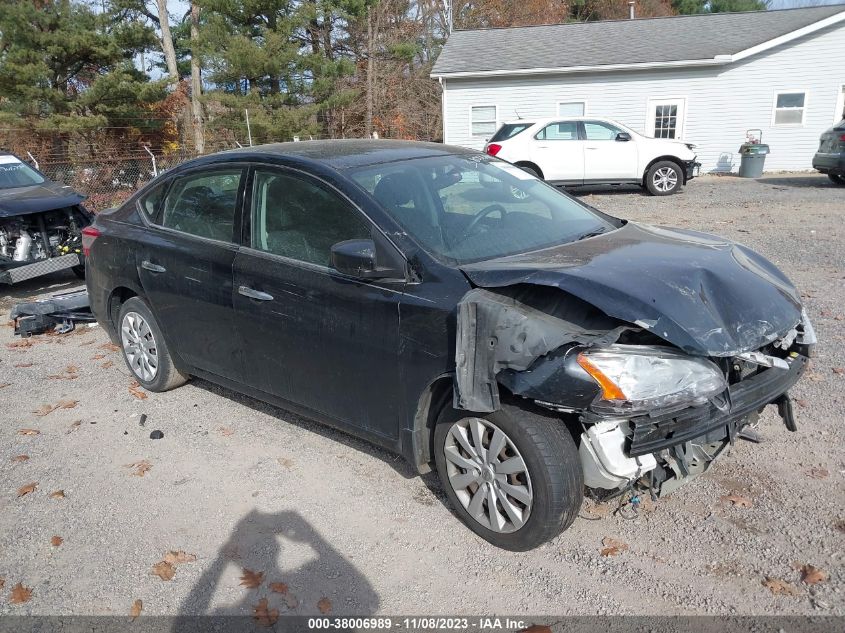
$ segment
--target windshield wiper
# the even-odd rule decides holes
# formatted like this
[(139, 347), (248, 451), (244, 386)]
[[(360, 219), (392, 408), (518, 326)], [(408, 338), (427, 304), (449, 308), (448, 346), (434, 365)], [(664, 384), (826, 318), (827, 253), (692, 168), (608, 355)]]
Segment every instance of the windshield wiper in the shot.
[(589, 238), (597, 236), (605, 233), (607, 229), (601, 228), (595, 229), (591, 231), (581, 235), (573, 241), (578, 241)]

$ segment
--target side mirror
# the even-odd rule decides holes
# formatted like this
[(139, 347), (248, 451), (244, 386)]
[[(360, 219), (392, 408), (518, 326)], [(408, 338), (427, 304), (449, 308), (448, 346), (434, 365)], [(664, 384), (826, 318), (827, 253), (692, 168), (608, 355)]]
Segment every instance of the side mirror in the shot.
[(617, 141), (624, 142), (631, 141), (632, 139), (631, 135), (629, 133), (625, 132), (619, 132), (616, 136), (615, 140)]
[(376, 262), (375, 245), (372, 240), (364, 239), (354, 239), (336, 243), (331, 248), (330, 262), (332, 267), (340, 272), (354, 277), (365, 278), (371, 277), (376, 270)]

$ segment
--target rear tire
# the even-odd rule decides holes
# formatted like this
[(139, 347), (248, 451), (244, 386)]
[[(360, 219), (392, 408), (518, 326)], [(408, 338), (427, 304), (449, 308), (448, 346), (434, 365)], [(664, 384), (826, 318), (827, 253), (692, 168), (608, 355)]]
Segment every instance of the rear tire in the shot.
[(532, 175), (537, 178), (542, 180), (543, 177), (537, 168), (529, 164), (517, 163), (517, 166), (524, 171)]
[[(581, 507), (583, 499), (583, 474), (577, 449), (568, 430), (561, 419), (505, 404), (501, 410), (487, 414), (476, 414), (446, 407), (439, 417), (434, 436), (435, 463), (442, 485), (456, 514), (474, 532), (497, 547), (513, 551), (530, 550), (552, 539), (572, 524)], [(495, 515), (489, 512), (492, 498)], [(499, 452), (488, 454), (491, 448)]]
[(845, 185), (845, 176), (841, 175), (833, 174), (828, 174), (828, 177), (834, 184), (842, 186)]
[(135, 378), (145, 390), (156, 392), (163, 392), (180, 386), (186, 382), (188, 377), (178, 371), (175, 367), (157, 322), (150, 309), (144, 300), (137, 296), (129, 298), (121, 307), (118, 322), (118, 334), (125, 362)]
[(647, 189), (652, 195), (659, 196), (671, 195), (679, 192), (683, 186), (683, 174), (681, 169), (677, 163), (670, 161), (659, 161), (650, 167), (646, 173), (645, 178), (645, 185)]

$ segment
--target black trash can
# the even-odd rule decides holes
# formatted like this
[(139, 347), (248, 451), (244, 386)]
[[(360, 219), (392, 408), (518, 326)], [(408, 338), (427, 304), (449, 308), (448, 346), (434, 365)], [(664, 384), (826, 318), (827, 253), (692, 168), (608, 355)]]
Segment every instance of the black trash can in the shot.
[(750, 178), (757, 178), (761, 176), (763, 172), (766, 156), (770, 151), (769, 145), (758, 143), (744, 143), (739, 150), (741, 157), (741, 163), (739, 173), (739, 177)]

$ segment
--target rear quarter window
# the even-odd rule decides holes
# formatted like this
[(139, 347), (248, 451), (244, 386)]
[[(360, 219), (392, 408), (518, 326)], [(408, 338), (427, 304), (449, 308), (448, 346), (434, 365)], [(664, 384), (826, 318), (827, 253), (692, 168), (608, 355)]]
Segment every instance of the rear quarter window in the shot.
[(162, 204), (170, 182), (171, 181), (167, 180), (154, 186), (139, 199), (138, 206), (141, 212), (149, 222), (155, 224), (159, 223), (160, 219)]
[(499, 129), (490, 140), (490, 142), (494, 142), (506, 140), (516, 136), (533, 125), (533, 123), (527, 122), (526, 123), (510, 124), (506, 124), (499, 128)]

